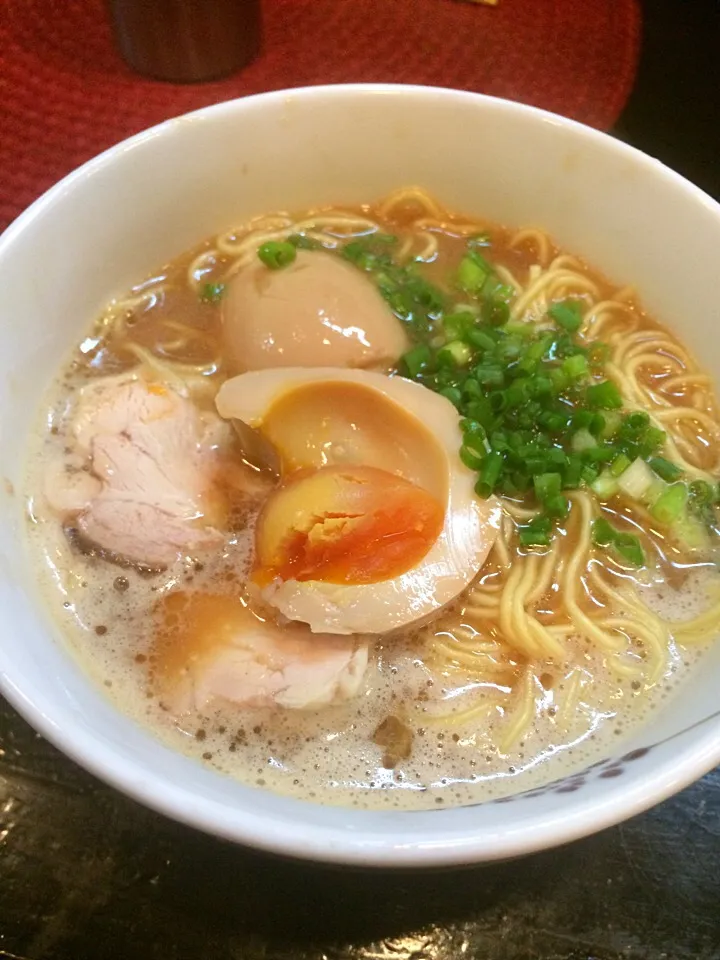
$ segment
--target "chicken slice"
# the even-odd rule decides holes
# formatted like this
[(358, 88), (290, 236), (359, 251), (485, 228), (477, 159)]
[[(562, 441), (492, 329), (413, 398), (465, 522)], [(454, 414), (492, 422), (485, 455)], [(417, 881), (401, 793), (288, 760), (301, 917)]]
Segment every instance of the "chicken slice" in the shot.
[(82, 389), (71, 426), (76, 446), (69, 458), (85, 455), (92, 473), (79, 476), (69, 468), (62, 474), (54, 464), (46, 490), (49, 502), (66, 519), (74, 516), (79, 533), (98, 547), (129, 560), (152, 565), (170, 563), (180, 555), (193, 554), (221, 545), (224, 537), (213, 524), (216, 501), (214, 488), (220, 420), (213, 414), (202, 414), (193, 403), (163, 385), (151, 383), (133, 375), (102, 379)]
[(46, 499), (54, 510), (65, 517), (83, 512), (102, 491), (102, 482), (83, 468), (85, 458), (68, 456), (51, 462), (46, 469), (44, 480), (44, 491)]
[(368, 662), (368, 646), (353, 637), (313, 634), (303, 625), (289, 624), (283, 627), (257, 617), (236, 597), (218, 594), (174, 592), (161, 601), (155, 664), (162, 703), (175, 715), (202, 710), (217, 701), (252, 707), (277, 706), (288, 709), (316, 709), (349, 700), (359, 692)]

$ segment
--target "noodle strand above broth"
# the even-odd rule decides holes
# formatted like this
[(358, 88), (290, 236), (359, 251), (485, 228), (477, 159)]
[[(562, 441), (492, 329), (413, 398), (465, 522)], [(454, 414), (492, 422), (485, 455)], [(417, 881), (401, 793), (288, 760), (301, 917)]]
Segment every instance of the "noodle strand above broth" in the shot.
[[(49, 601), (88, 670), (108, 684), (117, 702), (174, 746), (248, 782), (323, 802), (414, 807), (473, 802), (541, 783), (610, 750), (613, 736), (645, 718), (693, 658), (718, 633), (720, 597), (715, 567), (720, 428), (712, 381), (673, 335), (647, 316), (628, 287), (617, 289), (534, 226), (511, 230), (450, 213), (422, 189), (410, 186), (368, 207), (267, 214), (228, 229), (172, 262), (106, 308), (54, 388), (34, 445), (28, 481), (33, 550), (42, 563)], [(160, 621), (175, 595), (189, 598), (187, 620), (201, 624), (236, 598), (238, 625), (255, 616), (256, 643), (270, 643), (277, 673), (305, 669), (300, 632), (254, 591), (251, 572), (274, 490), (268, 478), (248, 467), (238, 438), (215, 413), (219, 388), (242, 370), (228, 348), (224, 316), (235, 285), (253, 269), (276, 275), (307, 257), (326, 257), (350, 267), (379, 295), (407, 347), (402, 355), (372, 364), (386, 375), (406, 377), (454, 404), (461, 431), (457, 457), (473, 475), (477, 497), (503, 507), (497, 536), (479, 575), (448, 607), (392, 633), (362, 636), (344, 661), (342, 643), (323, 631), (324, 665), (339, 663), (338, 695), (309, 698), (306, 710), (281, 710), (264, 695), (239, 705), (220, 700), (176, 712), (158, 686), (164, 655), (176, 621)], [(179, 554), (176, 562), (119, 570), (113, 550), (86, 549), (72, 522), (58, 520), (44, 502), (45, 464), (70, 450), (78, 389), (107, 383), (131, 392), (139, 383), (154, 404), (164, 389), (190, 407), (173, 406), (173, 417), (198, 417), (208, 443), (196, 468), (209, 482), (181, 519), (193, 529), (206, 518), (217, 546), (207, 555)], [(94, 463), (75, 454), (65, 473), (95, 475)], [(419, 503), (421, 495), (408, 485), (392, 494)], [(370, 657), (362, 680), (352, 672)], [(348, 518), (330, 512), (329, 525)], [(279, 680), (271, 696), (286, 695)], [(194, 614), (192, 596), (204, 598)], [(228, 660), (223, 677), (238, 668)]]

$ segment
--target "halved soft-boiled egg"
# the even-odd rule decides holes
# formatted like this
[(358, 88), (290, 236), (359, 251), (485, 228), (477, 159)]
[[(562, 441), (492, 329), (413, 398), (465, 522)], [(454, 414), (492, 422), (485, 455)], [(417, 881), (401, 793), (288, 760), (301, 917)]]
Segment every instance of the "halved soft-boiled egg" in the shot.
[(458, 458), (462, 439), (456, 410), (447, 399), (405, 379), (367, 371), (326, 368), (288, 368), (250, 372), (225, 381), (216, 398), (217, 409), (224, 418), (236, 418), (261, 431), (277, 450), (282, 464), (281, 482), (265, 502), (258, 520), (252, 581), (264, 600), (290, 619), (308, 623), (313, 633), (384, 633), (422, 620), (455, 599), (478, 574), (496, 538), (500, 521), (500, 506), (494, 498), (479, 500), (474, 491), (475, 475)]

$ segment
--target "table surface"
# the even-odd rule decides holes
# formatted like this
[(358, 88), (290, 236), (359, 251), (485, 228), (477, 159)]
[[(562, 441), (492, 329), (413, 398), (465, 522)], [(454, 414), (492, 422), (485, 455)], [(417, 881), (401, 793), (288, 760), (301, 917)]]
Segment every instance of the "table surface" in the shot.
[[(571, 846), (512, 863), (437, 873), (367, 873), (286, 862), (217, 841), (151, 813), (99, 783), (48, 745), (0, 700), (0, 958), (39, 960), (191, 960), (254, 960), (371, 958), (375, 960), (432, 960), (464, 957), (475, 960), (708, 960), (720, 957), (720, 769), (643, 816)], [(636, 87), (615, 133), (666, 162), (720, 199), (720, 87), (715, 70), (720, 44), (720, 3), (716, 0), (645, 0), (643, 53)]]

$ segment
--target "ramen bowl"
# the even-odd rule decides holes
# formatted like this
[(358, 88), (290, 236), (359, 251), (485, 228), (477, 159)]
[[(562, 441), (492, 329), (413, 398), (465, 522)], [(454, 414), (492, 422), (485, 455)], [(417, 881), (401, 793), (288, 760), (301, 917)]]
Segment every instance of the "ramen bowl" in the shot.
[(290, 90), (223, 103), (168, 122), (123, 142), (71, 174), (28, 209), (0, 238), (0, 325), (4, 345), (0, 360), (0, 436), (3, 452), (0, 521), (0, 686), (5, 697), (46, 738), (95, 775), (153, 809), (214, 835), (289, 856), (363, 866), (416, 867), (470, 863), (515, 857), (571, 841), (636, 815), (698, 778), (720, 761), (720, 715), (715, 711), (720, 644), (653, 713), (653, 720), (620, 741), (611, 757), (540, 788), (472, 806), (412, 812), (364, 810), (322, 806), (242, 785), (173, 751), (117, 711), (77, 664), (35, 590), (37, 577), (25, 547), (27, 529), (21, 495), (25, 442), (45, 389), (62, 358), (105, 303), (160, 264), (225, 226), (271, 210), (366, 202), (405, 184), (419, 183), (451, 208), (511, 225), (533, 224), (544, 228), (562, 248), (576, 252), (620, 284), (632, 284), (655, 317), (673, 328), (713, 375), (720, 377), (719, 299), (720, 206), (658, 162), (599, 132), (524, 105), (451, 90), (390, 86), (338, 86)]

